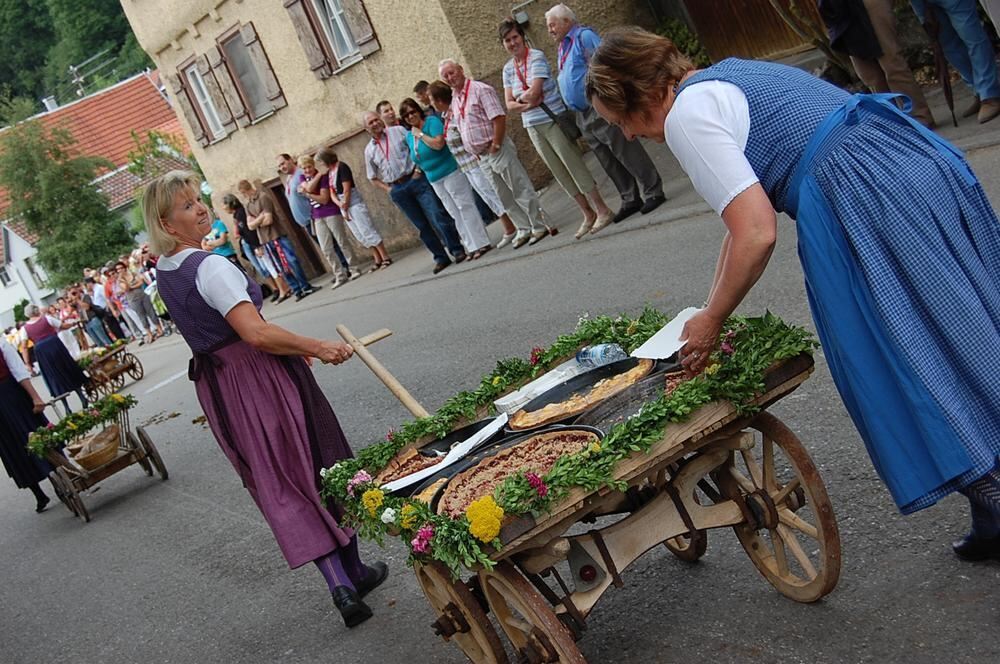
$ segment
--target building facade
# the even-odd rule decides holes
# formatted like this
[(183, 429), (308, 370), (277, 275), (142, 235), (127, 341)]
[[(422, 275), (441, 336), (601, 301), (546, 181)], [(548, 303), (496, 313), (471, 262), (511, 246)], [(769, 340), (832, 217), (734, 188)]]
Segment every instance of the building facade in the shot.
[[(384, 98), (397, 106), (419, 80), (436, 80), (438, 62), (448, 57), (461, 62), (472, 76), (499, 86), (501, 69), (507, 57), (495, 32), (498, 23), (514, 12), (527, 19), (527, 31), (534, 44), (548, 52), (553, 63), (555, 47), (546, 33), (543, 14), (554, 2), (500, 2), (493, 0), (428, 0), (420, 3), (384, 0), (176, 0), (165, 13), (163, 3), (150, 0), (120, 0), (137, 38), (169, 83), (168, 88), (197, 159), (217, 197), (233, 191), (237, 182), (243, 178), (262, 183), (283, 198), (275, 168), (278, 153), (307, 154), (328, 145), (360, 176), (364, 172), (363, 151), (368, 139), (361, 126), (360, 115)], [(583, 22), (602, 29), (618, 24), (650, 22), (639, 1), (583, 0), (570, 4)], [(359, 177), (359, 185), (390, 248), (414, 244), (417, 234), (382, 193)], [(511, 124), (523, 160), (537, 162), (517, 118)], [(537, 166), (531, 169), (539, 185), (545, 176)]]

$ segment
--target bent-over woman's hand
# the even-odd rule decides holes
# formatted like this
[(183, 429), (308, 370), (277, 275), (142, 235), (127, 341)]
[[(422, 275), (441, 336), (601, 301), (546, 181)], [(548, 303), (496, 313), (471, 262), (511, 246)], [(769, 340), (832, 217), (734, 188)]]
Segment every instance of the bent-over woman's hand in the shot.
[(681, 363), (688, 377), (696, 375), (706, 368), (710, 355), (717, 346), (723, 322), (718, 320), (706, 311), (702, 311), (693, 316), (684, 326), (680, 339), (687, 342), (680, 352)]
[(33, 406), (32, 410), (33, 414), (38, 414), (44, 411), (47, 404), (39, 398), (33, 400), (32, 406)]
[(354, 350), (350, 345), (343, 342), (325, 341), (321, 343), (320, 350), (316, 357), (322, 362), (326, 364), (339, 364), (348, 360), (353, 354)]

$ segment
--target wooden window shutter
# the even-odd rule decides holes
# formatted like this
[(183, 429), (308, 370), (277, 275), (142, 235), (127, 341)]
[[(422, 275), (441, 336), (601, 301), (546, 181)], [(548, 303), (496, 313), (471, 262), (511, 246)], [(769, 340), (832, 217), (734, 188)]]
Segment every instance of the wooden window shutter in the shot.
[(380, 48), (362, 0), (341, 0), (347, 22), (362, 55), (367, 56)]
[(183, 81), (183, 75), (179, 74), (171, 74), (166, 76), (169, 83), (174, 97), (179, 107), (191, 130), (193, 140), (202, 146), (208, 146), (210, 139), (202, 124), (201, 119), (195, 110), (189, 97)]
[(252, 61), (263, 83), (266, 96), (271, 102), (274, 109), (278, 110), (287, 106), (286, 100), (254, 27), (251, 22), (241, 27), (240, 32), (242, 39), (248, 50)]
[(219, 84), (213, 72), (206, 55), (202, 55), (195, 60), (196, 66), (203, 79), (206, 90), (219, 118), (221, 124), (226, 135), (236, 130), (236, 124), (232, 113), (227, 104)]
[(333, 75), (334, 67), (327, 57), (321, 44), (321, 37), (317, 34), (316, 29), (309, 17), (308, 11), (304, 4), (305, 0), (283, 0), (283, 5), (287, 10), (299, 40), (306, 55), (309, 66), (317, 78), (321, 80), (329, 78)]
[(207, 50), (206, 57), (219, 85), (237, 126), (242, 128), (250, 124), (251, 119), (240, 96), (239, 91), (226, 64), (223, 53), (217, 45)]

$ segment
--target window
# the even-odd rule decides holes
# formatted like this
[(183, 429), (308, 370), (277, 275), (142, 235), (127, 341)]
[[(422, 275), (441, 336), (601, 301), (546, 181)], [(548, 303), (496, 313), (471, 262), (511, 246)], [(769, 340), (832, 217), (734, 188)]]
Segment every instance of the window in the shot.
[(202, 125), (211, 140), (222, 138), (226, 135), (219, 113), (209, 94), (205, 79), (199, 71), (196, 65), (191, 65), (184, 70), (184, 74), (187, 80), (188, 88), (191, 92), (202, 120)]
[(175, 98), (193, 133), (194, 140), (203, 146), (227, 136), (233, 132), (286, 106), (286, 101), (253, 24), (235, 27), (223, 34), (218, 44), (214, 44), (204, 53), (181, 64), (176, 75), (167, 76)]
[(288, 12), (311, 69), (318, 78), (325, 79), (379, 49), (379, 45), (362, 0), (282, 0)]
[(6, 288), (11, 284), (13, 280), (8, 273), (6, 266), (0, 268), (0, 285)]
[(237, 33), (221, 43), (224, 58), (228, 66), (228, 71), (240, 94), (241, 100), (250, 113), (254, 120), (272, 112), (273, 107), (265, 91), (263, 81), (252, 60), (249, 50), (243, 41), (241, 34)]
[(340, 0), (312, 0), (313, 6), (328, 42), (333, 48), (335, 57), (343, 67), (344, 62), (352, 57), (360, 54), (357, 44), (346, 20), (344, 10)]
[(46, 288), (47, 277), (35, 263), (32, 257), (25, 257), (24, 262), (37, 288), (42, 289)]

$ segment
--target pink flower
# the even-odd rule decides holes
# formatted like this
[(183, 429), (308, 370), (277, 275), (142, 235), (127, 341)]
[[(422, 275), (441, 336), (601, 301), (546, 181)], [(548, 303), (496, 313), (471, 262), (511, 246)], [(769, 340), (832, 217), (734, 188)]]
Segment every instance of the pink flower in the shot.
[(386, 435), (386, 439), (387, 441), (391, 441), (395, 434), (395, 430), (394, 429), (390, 429)]
[(50, 422), (50, 423), (47, 424), (47, 429), (54, 429), (54, 424)]
[(723, 353), (727, 355), (732, 355), (734, 352), (734, 348), (729, 341), (723, 341), (720, 347)]
[(533, 472), (527, 472), (525, 477), (531, 487), (538, 493), (539, 497), (545, 497), (548, 493), (548, 488), (547, 486), (539, 475)]
[(364, 470), (359, 470), (349, 481), (347, 485), (347, 492), (351, 497), (355, 497), (354, 491), (356, 487), (372, 482), (372, 476)]
[(434, 534), (434, 527), (430, 524), (424, 524), (417, 532), (416, 537), (411, 541), (411, 545), (415, 553), (426, 554), (429, 550), (431, 540)]
[(728, 341), (732, 339), (736, 337), (737, 332), (735, 330), (731, 329), (726, 331), (724, 338), (727, 342)]
[(534, 366), (540, 363), (545, 350), (539, 347), (536, 347), (532, 349), (530, 357), (530, 365)]

